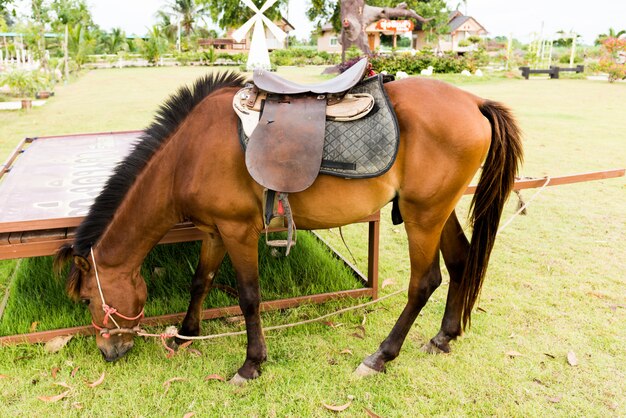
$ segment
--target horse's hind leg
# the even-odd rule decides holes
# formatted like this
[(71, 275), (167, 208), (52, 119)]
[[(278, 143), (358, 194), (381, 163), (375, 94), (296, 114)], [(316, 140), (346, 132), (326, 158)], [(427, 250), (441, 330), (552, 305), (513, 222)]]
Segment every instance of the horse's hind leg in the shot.
[(441, 238), (441, 249), (445, 264), (450, 276), (450, 281), (445, 311), (440, 330), (437, 335), (424, 345), (423, 350), (430, 353), (450, 352), (449, 342), (459, 336), (462, 331), (461, 323), (462, 305), (462, 301), (458, 296), (458, 290), (468, 256), (469, 248), (469, 243), (458, 220), (455, 212), (452, 212), (444, 227)]
[[(199, 336), (202, 307), (205, 298), (211, 288), (214, 278), (225, 254), (225, 248), (221, 238), (218, 233), (211, 233), (203, 240), (198, 265), (193, 278), (190, 291), (191, 295), (190, 303), (179, 333), (182, 335), (193, 336)], [(185, 341), (176, 339), (178, 344)]]
[(373, 354), (366, 358), (356, 371), (357, 375), (362, 376), (382, 371), (386, 363), (396, 358), (409, 331), (419, 313), (426, 303), (433, 292), (441, 282), (441, 276), (438, 251), (441, 226), (425, 229), (416, 222), (406, 221), (405, 217), (405, 223), (408, 236), (411, 265), (411, 274), (407, 304), (389, 335), (381, 344), (378, 350)]

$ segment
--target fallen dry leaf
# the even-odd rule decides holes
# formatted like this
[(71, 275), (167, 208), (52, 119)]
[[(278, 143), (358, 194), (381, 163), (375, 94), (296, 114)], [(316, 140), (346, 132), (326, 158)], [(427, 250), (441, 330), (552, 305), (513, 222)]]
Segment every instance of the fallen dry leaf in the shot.
[(595, 297), (599, 299), (606, 299), (611, 297), (601, 292), (593, 291), (589, 291), (591, 292), (587, 292), (587, 295)]
[(13, 377), (6, 375), (0, 374), (0, 379), (10, 379)]
[(207, 375), (204, 379), (205, 381), (214, 380), (218, 380), (223, 382), (226, 380), (221, 375), (215, 374), (210, 374), (212, 375)]
[(75, 377), (76, 374), (80, 367), (81, 366), (78, 366), (74, 368), (71, 373), (71, 377)]
[(60, 370), (60, 368), (58, 367), (53, 367), (51, 371), (51, 375), (53, 379), (56, 379), (57, 375), (57, 374)]
[(352, 401), (350, 401), (346, 403), (346, 404), (338, 406), (326, 404), (324, 402), (323, 405), (326, 409), (337, 412), (340, 412), (345, 410), (351, 405)]
[(55, 353), (59, 351), (64, 348), (67, 344), (73, 337), (71, 334), (66, 336), (59, 336), (52, 339), (47, 342), (44, 347), (47, 352), (51, 353)]
[(363, 315), (363, 319), (361, 323), (361, 326), (364, 327), (366, 323), (367, 318), (366, 315)]
[(190, 348), (186, 351), (189, 353), (193, 355), (198, 357), (202, 356), (202, 352), (197, 349), (191, 348)]
[(386, 287), (391, 286), (396, 284), (395, 279), (389, 278), (387, 279), (385, 279), (382, 284), (381, 287), (383, 289)]
[(224, 320), (225, 322), (230, 323), (238, 323), (244, 321), (245, 323), (244, 317), (242, 316), (234, 316), (230, 317), (226, 317)]
[(540, 385), (548, 387), (547, 386), (547, 385), (540, 380), (536, 378), (534, 378), (533, 381), (534, 382)]
[(559, 403), (561, 400), (562, 399), (561, 396), (555, 396), (553, 397), (547, 397), (547, 400), (550, 402), (555, 403)]
[(72, 407), (79, 410), (83, 408), (83, 404), (80, 402), (74, 402), (73, 404), (72, 402)]
[(578, 365), (578, 360), (576, 355), (573, 351), (569, 351), (567, 355), (567, 360), (570, 365), (574, 367)]
[(179, 346), (179, 349), (185, 349), (189, 347), (193, 342), (194, 341), (190, 340), (184, 343)]
[(190, 412), (186, 413), (183, 417), (184, 418), (190, 418), (194, 416), (195, 414), (195, 412)]
[(101, 376), (95, 381), (92, 383), (88, 383), (87, 386), (94, 388), (102, 384), (105, 378), (105, 372), (103, 372)]
[(522, 354), (521, 353), (517, 351), (512, 350), (505, 353), (506, 355), (512, 358), (522, 356)]
[(68, 390), (58, 395), (50, 396), (39, 396), (38, 399), (45, 402), (56, 402), (66, 397), (70, 392), (70, 390)]
[(64, 382), (55, 382), (52, 384), (64, 387), (68, 389), (72, 389), (73, 388), (66, 383)]
[(353, 352), (349, 349), (345, 349), (341, 351), (340, 354), (346, 354), (353, 355)]
[(544, 355), (550, 358), (554, 359), (555, 357), (555, 356), (549, 353), (543, 353)]
[(29, 331), (32, 333), (36, 331), (38, 324), (38, 322), (36, 321), (34, 322), (32, 322), (30, 326)]
[(163, 385), (165, 388), (164, 394), (167, 394), (172, 383), (178, 381), (185, 381), (189, 380), (187, 378), (179, 377), (175, 377), (170, 379), (169, 379), (163, 383)]
[(381, 418), (380, 416), (370, 410), (364, 407), (365, 411), (370, 418)]
[(487, 311), (483, 308), (479, 306), (479, 307), (476, 308), (476, 310), (484, 313), (487, 313)]

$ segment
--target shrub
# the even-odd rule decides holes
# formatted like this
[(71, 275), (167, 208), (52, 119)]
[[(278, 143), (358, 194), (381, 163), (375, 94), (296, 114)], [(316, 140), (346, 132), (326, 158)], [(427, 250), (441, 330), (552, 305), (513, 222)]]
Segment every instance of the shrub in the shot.
[(626, 39), (614, 38), (607, 38), (602, 42), (603, 54), (598, 66), (599, 70), (608, 73), (608, 77), (609, 82), (612, 82), (626, 78), (626, 62), (622, 61), (622, 56), (626, 54)]
[(315, 65), (333, 65), (340, 62), (340, 58), (339, 54), (335, 54), (322, 51), (318, 52), (317, 50), (309, 48), (288, 48), (290, 49), (275, 50), (270, 53), (270, 59), (273, 65), (278, 66), (292, 66)]
[(370, 60), (373, 70), (377, 72), (386, 71), (391, 74), (401, 71), (411, 74), (418, 74), (431, 65), (436, 73), (459, 73), (466, 69), (474, 72), (480, 65), (484, 65), (489, 60), (484, 51), (477, 51), (460, 56), (452, 52), (439, 56), (435, 55), (432, 51), (424, 50), (413, 55), (409, 54), (381, 55), (374, 56)]
[(38, 71), (14, 70), (0, 75), (0, 86), (7, 85), (14, 95), (25, 98), (34, 97), (37, 92), (43, 88), (45, 88), (49, 82), (47, 78), (41, 73)]

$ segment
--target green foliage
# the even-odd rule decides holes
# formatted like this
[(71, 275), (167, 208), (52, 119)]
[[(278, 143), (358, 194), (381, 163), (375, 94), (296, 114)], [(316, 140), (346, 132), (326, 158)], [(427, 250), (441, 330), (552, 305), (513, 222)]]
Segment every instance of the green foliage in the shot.
[(125, 32), (120, 28), (113, 28), (111, 33), (105, 33), (100, 43), (105, 47), (104, 53), (111, 54), (115, 54), (120, 51), (124, 51), (128, 49)]
[(0, 86), (4, 85), (8, 86), (12, 93), (17, 96), (23, 98), (33, 98), (37, 92), (48, 86), (49, 82), (48, 78), (42, 73), (38, 71), (33, 71), (19, 70), (15, 70), (0, 74)]
[(150, 30), (148, 39), (142, 43), (141, 52), (144, 57), (151, 63), (157, 65), (161, 57), (167, 52), (169, 45), (168, 41), (160, 27), (155, 25)]
[[(195, 31), (197, 22), (205, 17), (208, 13), (207, 7), (200, 4), (200, 1), (192, 0), (170, 0), (167, 6), (168, 11), (177, 17), (175, 18), (180, 20), (181, 29), (184, 36), (189, 36)], [(162, 12), (158, 14), (162, 17), (164, 16)]]
[(70, 54), (78, 68), (79, 71), (88, 59), (88, 55), (95, 53), (96, 41), (93, 37), (93, 33), (89, 31), (87, 27), (79, 23), (79, 24), (69, 26), (69, 41), (68, 46)]
[(8, 11), (7, 7), (15, 0), (0, 0), (0, 13), (6, 12)]
[(626, 30), (622, 30), (624, 29), (618, 31), (613, 28), (609, 28), (609, 31), (606, 33), (598, 35), (598, 36), (594, 42), (596, 46), (600, 46), (606, 39), (611, 38), (623, 38), (626, 34)]
[(473, 35), (467, 38), (467, 39), (470, 43), (474, 44), (478, 44), (482, 42), (482, 38), (481, 37), (476, 35)]
[(179, 53), (178, 52), (174, 54), (176, 60), (182, 65), (187, 65), (193, 62), (201, 63), (205, 65), (212, 65), (219, 59), (226, 61), (231, 61), (237, 63), (241, 63), (247, 60), (247, 54), (241, 54), (217, 53), (215, 48), (211, 47), (210, 49), (202, 51), (187, 51)]
[(270, 53), (270, 59), (273, 65), (278, 66), (287, 66), (318, 65), (334, 65), (340, 62), (340, 57), (338, 54), (325, 52), (307, 48), (287, 48), (289, 49), (275, 50)]
[(439, 56), (428, 50), (418, 51), (415, 55), (406, 53), (396, 54), (390, 56), (382, 55), (372, 57), (370, 61), (372, 65), (373, 70), (377, 72), (386, 71), (391, 74), (401, 71), (411, 74), (418, 74), (425, 69), (432, 66), (435, 73), (459, 73), (466, 69), (473, 72), (479, 67), (488, 63), (488, 58), (484, 51), (469, 52), (464, 55), (458, 55), (452, 52)]
[[(240, 0), (198, 0), (198, 3), (205, 4), (209, 15), (213, 21), (217, 23), (220, 28), (224, 29), (237, 28), (253, 16), (254, 12), (249, 8), (242, 4)], [(278, 0), (271, 8), (263, 13), (272, 21), (279, 19), (282, 15), (280, 10), (285, 8), (289, 0)], [(266, 0), (251, 0), (260, 9)]]
[(92, 26), (93, 22), (89, 8), (85, 0), (52, 0), (51, 9), (56, 13), (56, 20), (53, 21), (57, 27), (62, 26), (80, 23), (87, 26)]

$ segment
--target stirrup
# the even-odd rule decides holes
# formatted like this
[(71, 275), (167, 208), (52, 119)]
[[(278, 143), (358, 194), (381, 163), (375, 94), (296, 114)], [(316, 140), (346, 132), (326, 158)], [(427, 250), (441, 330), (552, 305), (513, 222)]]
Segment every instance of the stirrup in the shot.
[[(266, 245), (276, 248), (286, 248), (285, 256), (288, 256), (292, 247), (296, 245), (296, 228), (293, 219), (292, 211), (288, 199), (288, 194), (271, 190), (266, 190), (266, 197), (265, 201), (266, 207), (264, 219)], [(282, 220), (283, 228), (286, 220), (287, 235), (287, 239), (283, 240), (269, 240), (269, 225), (274, 218)], [(277, 201), (277, 207), (274, 211), (274, 201)]]

